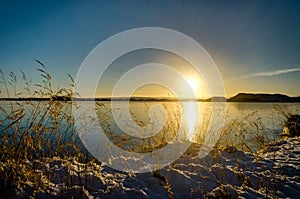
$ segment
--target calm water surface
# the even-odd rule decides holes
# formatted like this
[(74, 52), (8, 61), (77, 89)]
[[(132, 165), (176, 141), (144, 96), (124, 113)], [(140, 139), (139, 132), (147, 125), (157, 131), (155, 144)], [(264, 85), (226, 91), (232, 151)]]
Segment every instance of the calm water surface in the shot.
[[(128, 150), (133, 150), (133, 146), (143, 146), (146, 142), (157, 147), (161, 147), (171, 141), (181, 127), (184, 135), (181, 139), (188, 139), (192, 141), (199, 142), (207, 135), (207, 127), (212, 119), (212, 105), (208, 102), (197, 102), (196, 107), (194, 102), (185, 102), (185, 110), (182, 111), (179, 103), (175, 102), (130, 102), (128, 111), (124, 110), (126, 103), (121, 101), (115, 103), (113, 110), (110, 102), (97, 102), (94, 109), (89, 110), (96, 112), (98, 121), (107, 136), (115, 143)], [(225, 144), (230, 143), (240, 144), (255, 150), (259, 149), (261, 142), (269, 142), (278, 139), (278, 135), (282, 131), (286, 117), (282, 114), (285, 112), (292, 114), (300, 114), (300, 103), (225, 103), (225, 108), (226, 114), (223, 127), (223, 135), (220, 140)], [(72, 106), (70, 102), (61, 102), (70, 115)], [(7, 125), (3, 111), (0, 115), (1, 123), (1, 129)], [(1, 102), (1, 109), (9, 109), (10, 102)], [(94, 105), (94, 102), (80, 102), (86, 105)], [(25, 109), (30, 109), (33, 105), (24, 105)], [(60, 128), (64, 129), (64, 124), (60, 124)], [(141, 134), (142, 136), (135, 137), (136, 134)], [(28, 110), (27, 115), (32, 113)], [(41, 102), (46, 105), (48, 102)], [(26, 121), (24, 118), (24, 127)], [(218, 111), (217, 107), (214, 111)], [(197, 112), (197, 105), (199, 111)]]

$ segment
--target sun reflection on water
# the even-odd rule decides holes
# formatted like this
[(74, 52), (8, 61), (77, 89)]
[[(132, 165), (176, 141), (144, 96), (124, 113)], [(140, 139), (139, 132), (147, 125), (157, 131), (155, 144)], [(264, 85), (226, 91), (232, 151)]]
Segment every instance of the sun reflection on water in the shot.
[(198, 120), (199, 115), (199, 111), (198, 107), (197, 102), (193, 101), (187, 101), (189, 102), (184, 102), (182, 103), (183, 107), (183, 110), (184, 118), (186, 118), (186, 125), (185, 127), (186, 137), (189, 141), (193, 141), (195, 138), (197, 132)]

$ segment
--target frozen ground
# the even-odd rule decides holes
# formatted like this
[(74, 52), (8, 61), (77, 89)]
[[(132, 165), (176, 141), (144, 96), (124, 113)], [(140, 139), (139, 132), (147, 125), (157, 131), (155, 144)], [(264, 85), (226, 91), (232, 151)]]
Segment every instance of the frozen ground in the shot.
[(37, 182), (26, 181), (20, 183), (15, 192), (19, 198), (31, 196), (38, 198), (51, 198), (55, 197), (72, 198), (173, 198), (258, 198), (284, 198), (288, 197), (293, 198), (300, 198), (300, 138), (297, 137), (275, 142), (256, 154), (246, 153), (235, 148), (228, 146), (220, 150), (211, 151), (206, 157), (202, 158), (195, 157), (195, 152), (198, 147), (194, 144), (192, 150), (168, 167), (152, 173), (136, 174), (131, 174), (118, 172), (98, 163), (81, 164), (73, 159), (66, 160), (58, 158), (48, 159), (43, 162), (34, 162), (24, 161), (24, 166), (33, 166), (37, 168), (36, 173), (39, 177)]

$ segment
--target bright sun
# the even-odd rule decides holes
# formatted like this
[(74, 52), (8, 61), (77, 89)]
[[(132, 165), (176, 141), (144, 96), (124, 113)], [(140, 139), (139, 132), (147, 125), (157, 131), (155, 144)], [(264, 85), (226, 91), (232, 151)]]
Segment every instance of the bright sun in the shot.
[(188, 84), (194, 93), (192, 97), (201, 98), (206, 98), (210, 97), (210, 94), (208, 88), (205, 83), (202, 79), (201, 77), (195, 75), (185, 76), (186, 83), (188, 83)]
[(198, 78), (193, 77), (189, 77), (188, 76), (187, 81), (193, 90), (196, 90), (198, 88), (199, 84), (198, 80), (196, 79)]

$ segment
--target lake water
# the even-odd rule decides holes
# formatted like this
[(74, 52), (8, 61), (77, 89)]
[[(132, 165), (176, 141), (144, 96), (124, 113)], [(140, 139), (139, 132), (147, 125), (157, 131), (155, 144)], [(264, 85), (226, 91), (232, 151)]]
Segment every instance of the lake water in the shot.
[[(194, 115), (197, 113), (195, 105), (192, 105), (193, 102), (184, 102), (186, 108), (185, 112), (187, 113), (185, 118), (180, 117), (184, 114), (177, 102), (132, 102), (129, 106), (130, 114), (131, 118), (122, 116), (122, 112), (124, 108), (124, 102), (117, 102), (114, 107), (114, 112), (121, 112), (113, 119), (111, 112), (111, 107), (109, 102), (101, 102), (96, 106), (98, 118), (103, 122), (104, 126), (109, 123), (109, 128), (106, 133), (113, 132), (112, 137), (117, 134), (119, 139), (128, 136), (128, 132), (132, 131), (147, 134), (145, 129), (149, 129), (155, 135), (147, 139), (151, 143), (155, 143), (158, 145), (162, 143), (168, 143), (175, 135), (180, 126), (184, 126), (183, 131), (185, 139), (201, 143), (206, 136), (210, 136), (208, 125), (215, 126), (221, 125), (223, 121), (219, 121), (223, 117), (218, 118), (219, 120), (213, 121), (211, 117), (218, 117), (218, 111), (226, 113), (222, 127), (222, 133), (219, 140), (220, 144), (234, 144), (239, 146), (245, 150), (255, 151), (262, 147), (269, 142), (277, 140), (283, 129), (286, 118), (285, 114), (300, 114), (300, 103), (225, 103), (225, 107), (220, 103), (216, 103), (216, 107), (212, 109), (212, 103), (208, 102), (197, 102), (198, 108), (198, 115)], [(128, 138), (129, 142), (123, 141), (123, 147), (127, 146), (127, 151), (132, 145), (133, 139), (131, 135)], [(136, 139), (134, 146), (144, 145), (145, 139)], [(128, 128), (119, 128), (115, 121), (119, 121), (125, 118), (124, 124), (120, 124)], [(163, 128), (155, 128), (155, 125), (161, 126), (162, 124), (158, 121), (164, 121), (163, 117), (159, 116), (160, 114), (166, 116)], [(158, 109), (151, 112), (151, 108), (158, 105)], [(101, 117), (109, 119), (109, 122), (101, 120)], [(136, 128), (135, 123), (144, 128)], [(158, 118), (163, 118), (156, 121), (154, 121)], [(212, 112), (217, 112), (213, 116)]]
[[(183, 102), (184, 110), (182, 110), (181, 104), (177, 102), (145, 102), (135, 101), (127, 104), (122, 101), (114, 102), (113, 109), (110, 102), (95, 102), (86, 101), (79, 103), (83, 113), (89, 115), (89, 112), (95, 112), (98, 123), (107, 137), (116, 145), (124, 149), (140, 152), (145, 152), (162, 147), (171, 142), (178, 132), (182, 135), (177, 139), (187, 139), (191, 141), (201, 143), (208, 136), (212, 136), (208, 132), (210, 126), (222, 126), (222, 133), (219, 140), (220, 144), (235, 144), (246, 150), (255, 151), (267, 143), (276, 140), (282, 131), (286, 118), (283, 113), (296, 114), (300, 114), (300, 103), (224, 103), (225, 106), (217, 103), (214, 108), (210, 102)], [(38, 109), (48, 105), (48, 102), (34, 102), (23, 106), (26, 114), (22, 120), (23, 129), (28, 127), (28, 121), (26, 118), (33, 114), (32, 108)], [(52, 106), (61, 106), (57, 109), (58, 117), (64, 113), (64, 118), (67, 117), (71, 118), (71, 102), (57, 102)], [(14, 119), (8, 120), (2, 110), (0, 115), (1, 125), (0, 130), (5, 129)], [(1, 102), (1, 108), (9, 112), (11, 103), (17, 108), (17, 102)], [(62, 121), (57, 127), (60, 132), (66, 132), (66, 121), (62, 116)], [(223, 116), (222, 112), (227, 113), (224, 116), (224, 121), (217, 120), (211, 123), (213, 117)], [(128, 112), (125, 110), (128, 104)], [(51, 117), (54, 117), (50, 110)], [(41, 118), (46, 116), (38, 115)], [(40, 105), (36, 107), (35, 103)], [(25, 102), (18, 102), (21, 104)]]

